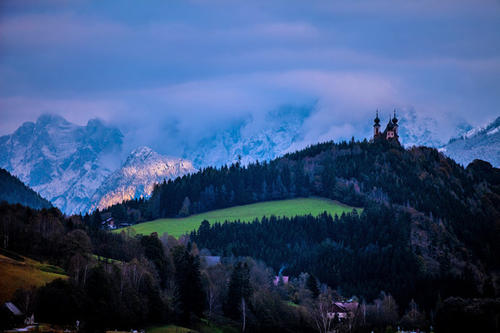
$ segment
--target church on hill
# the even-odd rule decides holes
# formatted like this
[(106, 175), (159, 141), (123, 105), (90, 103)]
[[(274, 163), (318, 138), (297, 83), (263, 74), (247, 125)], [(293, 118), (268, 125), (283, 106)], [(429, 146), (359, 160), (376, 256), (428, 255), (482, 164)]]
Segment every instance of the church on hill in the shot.
[(381, 130), (380, 119), (378, 113), (378, 109), (376, 112), (376, 117), (374, 120), (374, 126), (373, 124), (374, 129), (373, 142), (379, 142), (382, 140), (388, 141), (388, 142), (400, 144), (399, 142), (398, 127), (398, 120), (396, 117), (396, 111), (394, 111), (394, 115), (392, 119), (390, 117), (388, 123), (383, 133)]

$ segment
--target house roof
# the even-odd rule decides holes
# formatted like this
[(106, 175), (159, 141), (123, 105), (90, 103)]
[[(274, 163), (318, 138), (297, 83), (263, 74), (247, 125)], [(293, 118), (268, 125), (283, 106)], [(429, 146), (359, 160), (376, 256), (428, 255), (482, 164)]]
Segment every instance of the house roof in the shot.
[(359, 303), (357, 302), (336, 302), (336, 304), (340, 306), (346, 310), (347, 311), (352, 312), (356, 311), (359, 305)]
[(4, 305), (13, 315), (18, 316), (22, 316), (23, 314), (14, 304), (10, 302), (6, 302)]
[(337, 303), (333, 303), (332, 306), (331, 312), (334, 313), (347, 313), (348, 311), (343, 307)]

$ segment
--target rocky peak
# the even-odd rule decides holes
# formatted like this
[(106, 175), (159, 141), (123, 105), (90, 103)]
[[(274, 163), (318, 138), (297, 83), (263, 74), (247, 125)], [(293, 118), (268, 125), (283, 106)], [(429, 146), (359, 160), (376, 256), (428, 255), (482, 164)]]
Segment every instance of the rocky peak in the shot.
[(191, 161), (178, 158), (168, 158), (157, 153), (148, 147), (143, 146), (136, 149), (130, 153), (122, 167), (111, 174), (101, 185), (91, 199), (92, 204), (89, 208), (90, 211), (96, 208), (102, 209), (123, 201), (143, 197), (150, 197), (155, 185), (165, 180), (172, 179), (196, 171)]

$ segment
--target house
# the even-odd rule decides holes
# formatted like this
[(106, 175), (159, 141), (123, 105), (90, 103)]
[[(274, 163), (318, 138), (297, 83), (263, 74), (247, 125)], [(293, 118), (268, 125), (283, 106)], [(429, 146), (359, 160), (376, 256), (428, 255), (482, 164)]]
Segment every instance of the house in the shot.
[(108, 229), (113, 230), (117, 228), (117, 226), (113, 217), (109, 217), (107, 218), (101, 222), (102, 227)]
[(273, 280), (273, 284), (277, 287), (280, 281), (280, 277), (282, 280), (284, 285), (288, 284), (289, 280), (289, 276), (285, 276), (279, 275), (277, 276), (275, 276)]
[(215, 266), (221, 262), (221, 257), (219, 256), (201, 256), (201, 259), (205, 262), (207, 267), (210, 267)]
[(354, 302), (350, 301), (352, 302), (335, 302), (332, 304), (332, 308), (330, 310), (327, 315), (329, 319), (337, 318), (340, 320), (347, 320), (353, 318), (358, 310), (359, 306), (359, 302)]

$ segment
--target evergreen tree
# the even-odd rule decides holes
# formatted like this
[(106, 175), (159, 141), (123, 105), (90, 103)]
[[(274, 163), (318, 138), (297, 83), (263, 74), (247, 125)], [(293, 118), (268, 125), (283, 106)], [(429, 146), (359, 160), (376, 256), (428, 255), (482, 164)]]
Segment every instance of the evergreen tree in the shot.
[(250, 271), (247, 263), (238, 262), (234, 268), (230, 279), (226, 301), (224, 307), (224, 311), (227, 316), (236, 320), (240, 319), (242, 315), (242, 304), (250, 304), (249, 300), (253, 292), (250, 283)]
[(320, 291), (318, 287), (316, 278), (311, 274), (309, 274), (307, 279), (306, 282), (306, 287), (311, 291), (313, 298), (317, 298), (319, 296), (320, 292)]
[(192, 315), (201, 316), (205, 307), (205, 297), (202, 285), (201, 278), (199, 257), (191, 255), (184, 246), (177, 246), (172, 249), (174, 262), (176, 270), (175, 272), (176, 292), (175, 298), (179, 312), (181, 321), (186, 322), (190, 322)]

